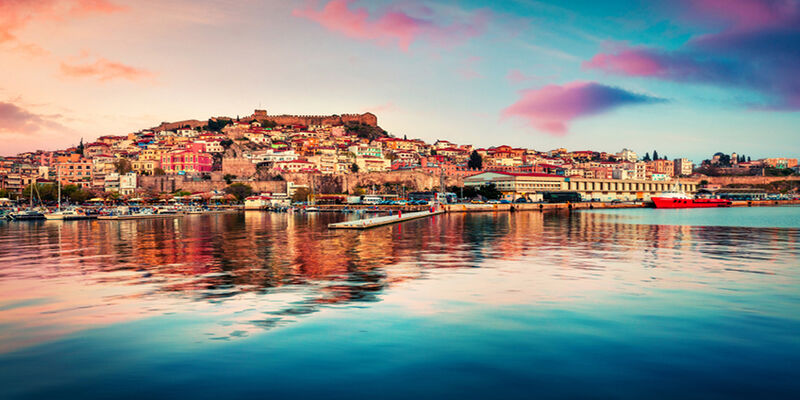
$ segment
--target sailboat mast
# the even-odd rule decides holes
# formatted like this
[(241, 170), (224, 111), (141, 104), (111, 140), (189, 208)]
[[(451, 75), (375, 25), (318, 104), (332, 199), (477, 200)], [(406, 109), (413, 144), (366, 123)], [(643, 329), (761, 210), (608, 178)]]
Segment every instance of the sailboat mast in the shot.
[(57, 170), (58, 188), (58, 210), (60, 213), (61, 209), (61, 180), (60, 171), (60, 167), (59, 165)]

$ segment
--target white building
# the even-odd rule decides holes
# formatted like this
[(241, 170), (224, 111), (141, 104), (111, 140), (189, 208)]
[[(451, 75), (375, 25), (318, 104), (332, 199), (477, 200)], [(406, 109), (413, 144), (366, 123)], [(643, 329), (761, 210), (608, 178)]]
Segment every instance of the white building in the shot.
[(619, 159), (630, 162), (634, 162), (638, 161), (638, 157), (636, 153), (633, 151), (626, 148), (625, 148), (616, 154), (616, 155)]
[(225, 151), (224, 147), (222, 146), (221, 141), (217, 140), (198, 140), (194, 143), (200, 143), (205, 145), (205, 152), (210, 153), (221, 153)]
[(684, 157), (680, 159), (676, 159), (673, 161), (674, 175), (677, 176), (688, 176), (692, 174), (693, 170), (693, 163)]
[(132, 172), (125, 174), (119, 176), (119, 193), (123, 195), (130, 195), (134, 193), (137, 187), (137, 174)]
[(273, 149), (269, 149), (262, 152), (246, 153), (244, 157), (250, 158), (253, 163), (271, 163), (291, 161), (297, 160), (299, 157), (297, 153), (293, 150), (279, 151)]

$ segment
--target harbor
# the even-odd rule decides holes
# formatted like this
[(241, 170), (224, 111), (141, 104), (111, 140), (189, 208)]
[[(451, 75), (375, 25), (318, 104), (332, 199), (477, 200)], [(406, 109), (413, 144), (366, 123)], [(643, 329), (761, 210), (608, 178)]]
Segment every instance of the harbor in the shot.
[[(686, 373), (701, 382), (725, 382), (724, 386), (690, 384), (669, 386), (676, 398), (684, 390), (731, 394), (748, 386), (777, 399), (797, 386), (794, 379), (740, 382), (718, 368), (720, 359), (728, 360), (741, 374), (780, 377), (786, 363), (752, 363), (778, 353), (788, 362), (799, 361), (797, 307), (800, 207), (751, 207), (684, 210), (621, 208), (549, 212), (450, 212), (366, 230), (348, 231), (328, 227), (356, 216), (337, 212), (251, 212), (120, 221), (0, 223), (4, 332), (0, 342), (0, 366), (3, 398), (57, 398), (68, 390), (84, 398), (109, 398), (121, 390), (154, 392), (172, 386), (202, 398), (207, 394), (202, 382), (212, 381), (227, 388), (212, 394), (243, 399), (263, 389), (263, 376), (272, 376), (271, 391), (315, 399), (332, 389), (299, 370), (342, 382), (339, 394), (365, 398), (380, 392), (379, 384), (400, 385), (398, 399), (416, 395), (400, 383), (431, 368), (480, 362), (482, 369), (443, 368), (434, 388), (437, 394), (451, 389), (449, 383), (484, 379), (493, 385), (508, 382), (507, 367), (514, 366), (520, 379), (535, 381), (544, 367), (553, 377), (545, 388), (566, 398), (576, 393), (571, 380), (592, 381), (599, 363), (609, 373), (591, 387), (610, 398), (628, 386), (628, 377), (649, 382), (661, 380), (665, 370), (684, 368), (687, 359), (697, 367)], [(365, 369), (365, 358), (380, 361), (386, 370)], [(41, 389), (41, 374), (57, 378), (57, 382)], [(512, 398), (527, 398), (533, 389), (527, 385)], [(173, 370), (188, 378), (176, 385)], [(135, 374), (147, 374), (148, 380), (131, 381)], [(494, 391), (486, 389), (480, 397), (492, 397)]]

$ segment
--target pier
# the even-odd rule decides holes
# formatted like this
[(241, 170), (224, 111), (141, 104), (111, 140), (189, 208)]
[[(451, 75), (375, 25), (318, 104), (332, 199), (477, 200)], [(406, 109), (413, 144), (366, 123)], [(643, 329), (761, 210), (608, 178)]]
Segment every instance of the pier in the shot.
[(431, 216), (438, 215), (444, 213), (443, 209), (434, 211), (427, 211), (413, 212), (402, 215), (394, 215), (370, 218), (329, 224), (328, 229), (367, 229), (387, 225), (398, 223)]

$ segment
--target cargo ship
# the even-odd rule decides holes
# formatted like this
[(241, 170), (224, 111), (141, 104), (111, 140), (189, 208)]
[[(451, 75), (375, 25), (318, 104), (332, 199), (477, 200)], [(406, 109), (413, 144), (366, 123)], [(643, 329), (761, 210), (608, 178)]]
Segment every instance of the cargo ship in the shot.
[(664, 192), (666, 193), (651, 198), (656, 208), (701, 208), (724, 207), (731, 207), (731, 201), (726, 199), (708, 198), (694, 198), (682, 192)]

